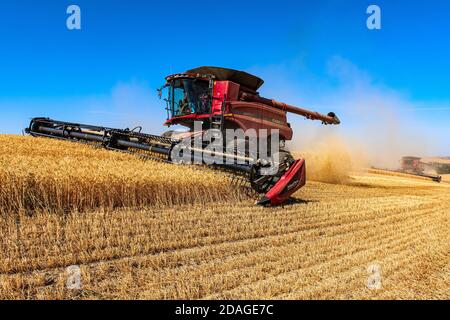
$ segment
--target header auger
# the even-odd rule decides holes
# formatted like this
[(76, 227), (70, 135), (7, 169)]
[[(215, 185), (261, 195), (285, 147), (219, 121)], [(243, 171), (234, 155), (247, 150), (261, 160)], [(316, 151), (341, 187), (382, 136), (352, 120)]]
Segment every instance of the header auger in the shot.
[[(285, 141), (291, 140), (293, 133), (286, 116), (287, 112), (296, 114), (312, 120), (320, 120), (324, 124), (337, 125), (341, 122), (332, 111), (326, 115), (261, 97), (257, 91), (264, 83), (262, 79), (241, 71), (215, 67), (200, 67), (183, 73), (171, 75), (166, 78), (166, 84), (159, 90), (160, 96), (166, 91), (167, 95), (165, 99), (167, 114), (166, 126), (179, 125), (189, 128), (187, 132), (168, 132), (160, 136), (141, 133), (140, 128), (124, 130), (52, 120), (48, 118), (33, 118), (26, 132), (31, 135), (73, 141), (93, 143), (109, 149), (127, 152), (170, 162), (204, 164), (231, 172), (238, 177), (243, 177), (253, 190), (262, 195), (257, 204), (266, 205), (280, 205), (306, 183), (305, 161), (301, 159), (295, 160), (285, 148)], [(225, 132), (245, 132), (244, 136), (237, 134), (230, 140), (224, 141)], [(216, 149), (219, 142), (222, 150)], [(205, 143), (204, 135), (209, 137)]]

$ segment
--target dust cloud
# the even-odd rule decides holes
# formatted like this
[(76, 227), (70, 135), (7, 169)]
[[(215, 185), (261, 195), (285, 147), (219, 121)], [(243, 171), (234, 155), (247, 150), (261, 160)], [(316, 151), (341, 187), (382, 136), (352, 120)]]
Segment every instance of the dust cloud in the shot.
[(293, 139), (286, 146), (297, 156), (303, 156), (306, 160), (308, 179), (334, 183), (345, 183), (351, 171), (363, 171), (368, 168), (399, 169), (402, 156), (413, 156), (424, 157), (446, 152), (443, 142), (449, 127), (441, 128), (446, 116), (445, 110), (436, 111), (442, 114), (443, 121), (430, 123), (430, 119), (426, 116), (430, 111), (426, 111), (429, 105), (422, 106), (423, 102), (413, 100), (407, 92), (394, 90), (371, 78), (369, 74), (351, 62), (341, 57), (336, 56), (329, 59), (327, 66), (328, 74), (323, 81), (319, 81), (313, 76), (308, 76), (308, 67), (296, 68), (295, 64), (288, 64), (289, 68), (277, 66), (255, 68), (255, 73), (260, 74), (267, 79), (268, 90), (262, 95), (294, 105), (326, 114), (329, 110), (335, 112), (341, 120), (340, 126), (323, 126), (317, 121), (311, 121), (292, 114), (286, 115), (294, 132)]
[(342, 117), (342, 123), (339, 127), (333, 126), (322, 127), (318, 123), (313, 124), (309, 123), (293, 127), (294, 132), (302, 132), (299, 136), (294, 135), (294, 140), (287, 146), (297, 155), (306, 159), (307, 167), (307, 179), (329, 183), (344, 184), (348, 182), (350, 174), (367, 172), (367, 168), (374, 167), (384, 169), (399, 169), (401, 157), (409, 155), (422, 157), (427, 153), (427, 143), (425, 137), (417, 134), (415, 126), (409, 127), (408, 123), (401, 121), (401, 117), (393, 116), (392, 111), (387, 112), (379, 107), (376, 112), (371, 112), (372, 117), (366, 118), (362, 116), (356, 120), (352, 114), (359, 114), (354, 110), (348, 109), (346, 113), (349, 117)]
[(313, 140), (309, 141), (302, 150), (293, 152), (295, 157), (303, 157), (306, 161), (307, 180), (310, 180), (336, 184), (344, 184), (348, 183), (351, 174), (357, 172), (363, 172), (369, 165), (369, 160), (364, 150), (356, 146), (356, 144), (352, 145), (343, 137), (336, 134), (327, 133), (318, 136)]

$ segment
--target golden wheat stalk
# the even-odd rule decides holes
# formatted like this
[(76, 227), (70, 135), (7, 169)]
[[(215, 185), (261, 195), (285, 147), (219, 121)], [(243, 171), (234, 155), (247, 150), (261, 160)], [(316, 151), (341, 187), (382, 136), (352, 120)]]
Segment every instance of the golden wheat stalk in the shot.
[(130, 155), (96, 149), (84, 145), (45, 139), (37, 139), (28, 137), (0, 136), (0, 212), (14, 212), (33, 209), (51, 209), (64, 211), (103, 208), (161, 206), (188, 203), (204, 203), (235, 198), (239, 196), (230, 184), (229, 180), (225, 175), (205, 170), (200, 170), (185, 166), (180, 166), (152, 161), (146, 161)]

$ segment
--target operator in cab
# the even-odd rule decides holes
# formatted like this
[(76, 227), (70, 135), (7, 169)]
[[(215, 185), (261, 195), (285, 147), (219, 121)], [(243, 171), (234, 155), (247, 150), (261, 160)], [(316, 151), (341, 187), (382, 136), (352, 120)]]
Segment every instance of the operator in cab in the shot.
[(180, 111), (181, 115), (185, 115), (193, 113), (189, 103), (187, 94), (185, 91), (183, 100), (181, 100), (179, 101)]

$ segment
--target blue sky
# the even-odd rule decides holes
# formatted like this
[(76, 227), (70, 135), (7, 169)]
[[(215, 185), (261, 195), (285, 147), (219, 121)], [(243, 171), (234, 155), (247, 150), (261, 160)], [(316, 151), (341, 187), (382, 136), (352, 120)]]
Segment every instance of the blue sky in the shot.
[[(401, 116), (411, 123), (414, 131), (406, 122), (398, 125), (402, 139), (411, 136), (423, 136), (424, 153), (450, 155), (450, 51), (450, 1), (424, 1), (334, 0), (324, 1), (171, 1), (109, 0), (46, 0), (34, 1), (18, 0), (1, 3), (0, 12), (0, 133), (19, 133), (32, 116), (48, 116), (66, 120), (114, 126), (130, 126), (141, 123), (147, 131), (160, 132), (165, 116), (162, 103), (156, 99), (155, 91), (163, 82), (164, 75), (202, 65), (215, 65), (250, 71), (264, 77), (267, 82), (261, 93), (288, 102), (301, 104), (325, 112), (335, 109), (347, 119), (347, 133), (367, 125), (361, 121), (377, 122), (371, 117), (359, 117), (360, 113), (378, 115), (380, 105), (395, 117)], [(66, 27), (66, 9), (72, 3), (81, 7), (82, 30), (69, 31)], [(379, 5), (382, 11), (382, 30), (366, 29), (366, 8), (371, 4)], [(382, 131), (385, 124), (382, 120), (374, 130)], [(357, 111), (351, 104), (362, 105)], [(294, 118), (293, 123), (303, 124)]]

